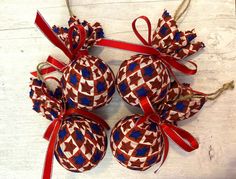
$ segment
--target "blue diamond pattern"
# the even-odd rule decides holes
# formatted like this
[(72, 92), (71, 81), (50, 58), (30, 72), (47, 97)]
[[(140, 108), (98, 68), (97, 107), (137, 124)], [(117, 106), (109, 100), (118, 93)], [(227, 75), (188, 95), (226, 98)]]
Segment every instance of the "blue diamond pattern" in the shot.
[(74, 158), (75, 163), (79, 165), (83, 165), (85, 163), (85, 159), (84, 158), (81, 154), (77, 156)]
[(137, 93), (139, 97), (143, 97), (147, 96), (147, 90), (143, 87), (139, 89), (138, 88)]
[(62, 129), (64, 130), (60, 130), (59, 133), (59, 137), (60, 139), (64, 139), (64, 138), (66, 135), (67, 134), (66, 129)]
[(133, 130), (130, 135), (130, 137), (134, 138), (136, 141), (141, 135), (140, 131), (136, 130)]
[(97, 151), (93, 157), (93, 159), (92, 159), (94, 163), (96, 163), (101, 160), (102, 156), (102, 153), (98, 151)]
[(185, 106), (183, 102), (178, 102), (176, 105), (176, 110), (181, 111), (179, 112), (183, 112), (185, 108)]
[(137, 157), (141, 157), (145, 156), (148, 151), (148, 148), (147, 147), (143, 147), (139, 149), (137, 149), (136, 154)]
[(83, 68), (82, 71), (82, 76), (85, 78), (89, 78), (90, 76), (90, 72), (87, 68)]
[(96, 124), (91, 124), (91, 126), (92, 130), (96, 132), (98, 134), (102, 133), (101, 132), (101, 128)]
[(37, 111), (35, 112), (40, 112), (40, 102), (38, 101), (36, 101), (33, 106), (33, 110)]
[(164, 26), (162, 26), (160, 30), (160, 33), (163, 35), (165, 35), (168, 29)]
[(147, 67), (145, 67), (144, 70), (144, 75), (147, 76), (151, 77), (152, 76), (154, 71), (153, 67), (149, 66)]
[(132, 71), (136, 68), (137, 64), (138, 63), (134, 62), (130, 64), (128, 68), (129, 71)]
[(84, 136), (83, 136), (82, 132), (77, 129), (75, 130), (76, 140), (84, 141), (82, 140), (84, 140)]
[(120, 84), (119, 87), (121, 93), (125, 93), (125, 92), (127, 88), (127, 86), (124, 82)]
[(120, 132), (119, 131), (115, 131), (113, 135), (113, 138), (115, 142), (119, 141), (120, 139)]
[(118, 160), (124, 163), (126, 160), (126, 159), (123, 154), (118, 154), (117, 157)]
[(70, 77), (70, 82), (74, 85), (75, 85), (79, 82), (78, 81), (76, 74), (71, 74)]
[(88, 98), (84, 97), (82, 98), (81, 99), (81, 104), (85, 105), (89, 106), (87, 105), (90, 105), (91, 102)]
[(151, 165), (156, 162), (157, 158), (156, 156), (152, 157), (151, 159), (147, 160), (147, 162), (150, 166)]
[(105, 91), (105, 84), (102, 82), (98, 82), (97, 87), (98, 93), (100, 93), (104, 91)]

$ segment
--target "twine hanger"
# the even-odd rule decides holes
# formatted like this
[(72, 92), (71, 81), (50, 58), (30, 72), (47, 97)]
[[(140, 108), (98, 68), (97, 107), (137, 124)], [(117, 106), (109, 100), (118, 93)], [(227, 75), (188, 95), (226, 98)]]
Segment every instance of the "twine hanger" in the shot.
[(37, 75), (39, 79), (40, 80), (46, 84), (46, 82), (43, 76), (42, 74), (41, 76), (41, 71), (44, 67), (50, 65), (46, 62), (42, 62), (38, 64), (36, 68), (37, 72)]
[[(190, 5), (191, 1), (192, 0), (183, 0), (181, 4), (179, 6), (175, 12), (174, 16), (174, 20), (177, 21), (180, 19), (178, 18), (182, 18), (181, 17), (186, 11)], [(67, 8), (70, 16), (74, 16), (74, 12), (73, 14), (70, 4), (70, 0), (65, 0), (66, 2)]]
[(188, 95), (184, 96), (179, 96), (181, 97), (177, 99), (176, 102), (181, 101), (182, 101), (194, 98), (199, 98), (206, 97), (207, 100), (214, 100), (218, 98), (220, 96), (221, 96), (222, 93), (227, 90), (231, 90), (234, 89), (234, 80), (231, 81), (222, 85), (222, 87), (215, 91), (215, 92), (207, 94), (196, 94), (192, 93)]
[(189, 7), (191, 2), (191, 0), (183, 0), (181, 4), (179, 6), (175, 12), (174, 16), (174, 20), (177, 21), (181, 18), (181, 17), (186, 11)]
[(71, 17), (74, 16), (74, 15), (70, 6), (70, 0), (66, 0), (66, 3), (69, 14)]

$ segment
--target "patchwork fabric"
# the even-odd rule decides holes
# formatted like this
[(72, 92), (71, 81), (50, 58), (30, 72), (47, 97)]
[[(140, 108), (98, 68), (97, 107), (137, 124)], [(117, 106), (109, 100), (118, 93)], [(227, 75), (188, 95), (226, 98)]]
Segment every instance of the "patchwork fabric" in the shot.
[(135, 127), (134, 126), (136, 122), (140, 117), (139, 115), (133, 115), (125, 118), (121, 120), (116, 124), (111, 133), (110, 140), (110, 144), (112, 153), (119, 162), (121, 164), (126, 167), (130, 169), (137, 170), (145, 170), (149, 168), (160, 161), (162, 156), (163, 150), (163, 139), (159, 128), (157, 124), (150, 121), (149, 120), (144, 123), (139, 125)]
[(67, 108), (77, 108), (90, 110), (101, 107), (110, 102), (115, 91), (114, 76), (112, 71), (107, 64), (106, 64), (100, 59), (94, 56), (86, 55), (69, 65), (63, 74), (61, 81), (62, 82), (63, 94), (65, 97), (67, 104)]
[[(52, 120), (58, 117), (61, 109), (61, 106), (57, 103), (50, 99), (53, 98), (54, 98), (58, 100), (61, 99), (62, 95), (62, 91), (60, 87), (57, 87), (55, 91), (50, 91), (42, 81), (36, 78), (31, 78), (30, 87), (30, 91), (29, 95), (32, 100), (33, 104), (33, 110), (34, 110), (39, 113), (40, 113), (45, 117), (50, 120)], [(47, 94), (46, 96), (41, 88), (44, 88), (44, 90)], [(50, 96), (51, 98), (47, 97)]]
[(163, 120), (166, 120), (170, 122), (178, 121), (187, 119), (191, 117), (195, 114), (198, 113), (205, 103), (206, 102), (206, 98), (204, 96), (196, 98), (194, 97), (190, 99), (182, 100), (177, 100), (180, 98), (189, 95), (193, 93), (190, 89), (191, 89), (189, 85), (185, 83), (184, 87), (179, 86), (175, 81), (173, 81), (169, 90), (165, 98), (162, 103), (158, 105), (157, 110)]
[[(69, 27), (71, 27), (78, 24), (83, 26), (85, 28), (87, 35), (87, 37), (84, 46), (83, 45), (82, 49), (87, 49), (94, 45), (94, 44), (102, 38), (104, 38), (104, 33), (100, 23), (97, 22), (93, 24), (88, 23), (90, 22), (85, 21), (81, 21), (75, 16), (71, 16), (68, 22)], [(58, 36), (65, 44), (69, 49), (70, 47), (69, 43), (68, 34), (69, 28), (65, 27), (61, 27), (57, 26), (54, 25), (52, 28), (53, 30)], [(80, 37), (79, 38), (79, 33), (77, 29), (75, 29), (72, 34), (73, 36), (73, 47), (74, 49), (77, 47)]]
[(124, 61), (121, 65), (116, 78), (116, 83), (117, 89), (121, 97), (129, 104), (135, 106), (139, 105), (139, 100), (141, 97), (148, 96), (151, 102), (155, 104), (161, 101), (165, 96), (169, 88), (170, 78), (169, 73), (165, 65), (161, 60), (156, 59), (152, 56), (139, 54), (133, 56), (128, 60)]
[(105, 154), (107, 146), (107, 137), (104, 128), (98, 124), (91, 120), (78, 116), (74, 116), (66, 119), (63, 123), (58, 134), (57, 142), (54, 154), (59, 163), (66, 169), (73, 172), (81, 172), (89, 170), (97, 165), (103, 158)]
[(153, 47), (157, 49), (161, 52), (172, 56), (179, 60), (189, 56), (195, 53), (206, 46), (201, 42), (193, 42), (193, 41), (196, 37), (197, 36), (194, 30), (188, 31), (183, 32), (178, 30), (178, 26), (177, 26), (175, 21), (166, 10), (165, 10), (162, 16), (162, 18), (160, 18), (158, 22), (157, 27), (153, 35), (152, 44)]

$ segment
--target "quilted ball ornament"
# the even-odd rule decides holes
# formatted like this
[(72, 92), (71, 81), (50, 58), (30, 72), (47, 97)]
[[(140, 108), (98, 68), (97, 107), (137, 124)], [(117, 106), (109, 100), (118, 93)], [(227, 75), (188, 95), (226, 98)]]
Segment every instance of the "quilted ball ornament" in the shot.
[(73, 172), (83, 172), (91, 169), (97, 165), (103, 158), (105, 154), (107, 146), (107, 137), (104, 128), (99, 124), (93, 121), (80, 116), (71, 116), (64, 120), (58, 133), (57, 142), (54, 153), (56, 158), (60, 164), (62, 166), (66, 169)]
[(111, 101), (114, 90), (115, 92), (114, 77), (112, 70), (100, 59), (89, 55), (86, 55), (74, 62), (69, 66), (67, 68), (63, 74), (62, 79), (61, 78), (63, 89), (63, 93), (66, 99), (68, 108), (77, 108), (91, 110), (103, 106)]
[[(173, 74), (171, 68), (173, 61), (176, 61), (174, 66), (182, 66), (178, 61), (187, 57), (195, 53), (204, 47), (204, 44), (201, 42), (192, 42), (197, 37), (193, 30), (184, 32), (178, 30), (175, 20), (171, 17), (167, 11), (164, 11), (163, 16), (159, 19), (156, 30), (155, 30), (151, 39), (151, 24), (147, 17), (142, 16), (134, 20), (132, 25), (136, 35), (144, 45), (149, 46), (157, 50), (160, 55), (140, 55), (142, 54), (135, 55), (130, 58), (122, 63), (117, 75), (116, 82), (117, 88), (119, 93), (124, 100), (129, 104), (135, 106), (139, 105), (139, 99), (143, 97), (148, 97), (152, 104), (156, 104), (163, 100), (167, 93), (170, 87), (170, 79)], [(135, 22), (139, 19), (143, 19), (147, 23), (149, 32), (148, 33), (148, 42), (140, 35), (136, 28)], [(170, 57), (172, 59), (164, 59)]]
[(134, 128), (136, 121), (141, 117), (138, 115), (133, 115), (124, 118), (117, 123), (113, 129), (111, 133), (110, 139), (110, 143), (111, 149), (113, 154), (120, 164), (130, 169), (143, 171), (149, 168), (160, 161), (162, 156), (163, 150), (163, 139), (159, 128), (157, 124), (149, 120), (144, 123), (138, 125)]
[[(97, 22), (93, 25), (85, 21), (82, 22), (74, 16), (69, 19), (69, 27), (73, 27), (75, 25), (82, 25), (86, 31), (86, 38), (84, 43), (82, 47), (78, 53), (79, 54), (65, 70), (61, 79), (63, 88), (63, 93), (66, 99), (68, 108), (78, 108), (83, 109), (90, 110), (101, 107), (110, 102), (113, 94), (115, 92), (114, 75), (112, 71), (106, 63), (99, 58), (91, 55), (80, 55), (79, 53), (82, 51), (87, 51), (91, 47), (96, 44), (97, 41), (104, 37), (103, 30), (99, 22)], [(68, 37), (68, 28), (54, 26), (53, 29), (58, 36), (65, 44), (70, 49), (71, 43)], [(74, 29), (72, 35), (72, 45), (73, 49), (76, 49), (80, 41), (80, 35), (77, 29)]]
[(170, 80), (170, 76), (165, 64), (164, 64), (153, 56), (147, 55), (142, 55), (140, 54), (132, 56), (130, 59), (124, 61), (121, 65), (117, 75), (116, 82), (117, 88), (119, 93), (124, 100), (129, 104), (135, 106), (139, 104), (139, 99), (143, 97), (148, 96), (152, 103), (157, 103), (162, 100), (165, 96), (169, 88)]

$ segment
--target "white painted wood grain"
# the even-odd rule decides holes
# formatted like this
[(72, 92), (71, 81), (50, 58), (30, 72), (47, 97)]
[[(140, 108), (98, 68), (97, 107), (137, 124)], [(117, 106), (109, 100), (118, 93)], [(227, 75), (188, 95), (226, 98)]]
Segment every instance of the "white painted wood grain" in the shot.
[[(46, 59), (47, 55), (51, 54), (62, 59), (66, 60), (65, 56), (48, 41), (34, 25), (34, 21), (36, 10), (40, 10), (50, 24), (66, 25), (68, 14), (64, 0), (33, 1), (29, 0), (0, 0), (0, 106), (0, 178), (7, 179), (28, 179), (41, 178), (41, 175), (47, 143), (42, 136), (49, 122), (31, 110), (31, 102), (28, 95), (29, 72), (35, 69), (36, 64)], [(104, 159), (94, 170), (81, 174), (74, 174), (66, 171), (55, 161), (53, 179), (93, 178), (104, 179), (111, 178), (116, 179), (147, 178), (206, 178), (210, 179), (217, 178), (236, 178), (236, 98), (236, 91), (229, 91), (214, 102), (209, 102), (198, 115), (187, 121), (182, 122), (181, 126), (197, 137), (200, 143), (200, 149), (191, 153), (186, 153), (182, 151), (172, 143), (168, 158), (158, 174), (154, 174), (155, 166), (144, 172), (131, 171), (119, 165), (113, 157), (109, 147)], [(198, 74), (193, 77), (178, 76), (182, 81), (191, 82), (196, 89), (209, 92), (217, 88), (223, 83), (232, 79), (236, 81), (236, 24), (234, 0), (192, 0), (192, 4), (184, 17), (180, 21), (179, 27), (184, 30), (195, 28), (199, 39), (205, 42), (206, 46), (204, 51), (194, 57), (199, 69)], [(131, 23), (134, 18), (140, 15), (145, 15), (149, 17), (154, 28), (163, 9), (167, 9), (173, 14), (181, 0), (95, 0), (72, 0), (72, 9), (79, 18), (94, 22), (95, 20), (101, 22), (106, 32), (106, 37), (139, 43), (131, 30)], [(123, 116), (133, 113), (136, 109), (130, 107), (122, 102), (120, 98), (116, 93), (111, 104), (98, 111), (100, 114), (104, 115), (111, 127)], [(106, 49), (102, 50), (97, 48), (93, 53), (98, 55), (111, 65), (112, 69), (116, 72), (122, 60), (128, 58), (131, 53), (112, 49)], [(145, 35), (146, 27), (140, 23), (139, 27)]]

